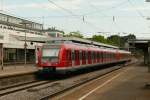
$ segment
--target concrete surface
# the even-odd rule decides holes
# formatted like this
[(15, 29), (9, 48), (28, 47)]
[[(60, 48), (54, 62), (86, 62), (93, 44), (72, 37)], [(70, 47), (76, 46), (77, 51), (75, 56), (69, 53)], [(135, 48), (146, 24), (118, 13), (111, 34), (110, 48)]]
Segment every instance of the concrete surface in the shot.
[(28, 65), (21, 64), (23, 65), (14, 65), (4, 66), (4, 67), (3, 71), (1, 68), (0, 71), (0, 78), (3, 77), (5, 77), (15, 75), (29, 73), (35, 72), (39, 69), (38, 68), (36, 65), (32, 64), (26, 64)]
[(148, 83), (150, 83), (150, 73), (148, 73), (148, 71), (147, 67), (143, 66), (129, 66), (131, 67), (123, 68), (125, 69), (121, 71), (111, 75), (105, 78), (101, 78), (98, 80), (92, 82), (92, 83), (82, 86), (70, 91), (71, 92), (67, 92), (59, 96), (50, 99), (55, 100), (150, 100), (150, 87), (148, 87), (144, 86)]

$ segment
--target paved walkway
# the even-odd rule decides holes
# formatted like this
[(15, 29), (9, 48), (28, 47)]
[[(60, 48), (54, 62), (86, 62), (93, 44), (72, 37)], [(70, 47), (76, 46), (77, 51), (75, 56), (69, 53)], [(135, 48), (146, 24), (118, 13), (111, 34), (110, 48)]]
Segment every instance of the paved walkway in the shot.
[[(145, 87), (146, 83), (150, 83), (150, 73), (148, 73), (148, 71), (147, 67), (143, 66), (139, 65), (141, 66), (132, 66), (127, 68), (129, 69), (125, 71), (120, 74), (113, 76), (114, 77), (105, 81), (101, 82), (102, 80), (95, 81), (95, 83), (92, 83), (88, 85), (84, 86), (69, 93), (68, 93), (60, 98), (58, 99), (61, 100), (150, 100), (150, 87)], [(91, 85), (93, 84), (98, 84), (96, 85)], [(91, 88), (88, 88), (89, 87)]]
[[(146, 83), (150, 82), (150, 73), (147, 72), (147, 68), (143, 66), (135, 66), (135, 67), (129, 70), (121, 75), (117, 78), (112, 81), (111, 83), (105, 86), (101, 89), (99, 89), (96, 91), (91, 95), (87, 97), (88, 99), (86, 100), (150, 100), (150, 87), (149, 89), (146, 87), (145, 86)], [(96, 94), (96, 96), (93, 95)]]
[(23, 64), (21, 65), (14, 65), (4, 66), (4, 67), (3, 71), (1, 68), (0, 71), (0, 77), (3, 77), (8, 76), (21, 74), (28, 73), (36, 72), (38, 69), (39, 68), (35, 65), (33, 64), (29, 64), (25, 65)]

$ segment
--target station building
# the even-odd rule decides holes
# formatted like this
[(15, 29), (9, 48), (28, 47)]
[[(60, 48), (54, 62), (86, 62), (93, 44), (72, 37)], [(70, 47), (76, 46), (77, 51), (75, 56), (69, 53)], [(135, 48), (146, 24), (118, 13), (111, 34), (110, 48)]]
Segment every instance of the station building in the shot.
[(1, 65), (10, 64), (24, 63), (25, 57), (25, 47), (26, 49), (26, 62), (29, 63), (35, 63), (36, 61), (36, 49), (37, 51), (39, 46), (40, 47), (44, 42), (45, 41), (50, 38), (45, 33), (44, 35), (43, 29), (43, 25), (38, 23), (20, 18), (6, 14), (2, 13), (0, 13), (0, 63)]

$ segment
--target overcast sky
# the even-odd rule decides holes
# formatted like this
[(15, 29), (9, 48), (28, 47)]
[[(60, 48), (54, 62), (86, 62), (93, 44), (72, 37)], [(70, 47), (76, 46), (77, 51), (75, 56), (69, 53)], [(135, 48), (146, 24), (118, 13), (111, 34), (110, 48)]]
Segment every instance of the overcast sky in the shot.
[(86, 36), (90, 36), (94, 34), (102, 34), (96, 32), (109, 32), (101, 35), (103, 35), (107, 36), (111, 35), (116, 34), (120, 31), (123, 36), (122, 32), (130, 33), (134, 33), (137, 37), (141, 38), (142, 37), (146, 38), (150, 38), (150, 21), (146, 20), (147, 17), (150, 16), (150, 3), (145, 2), (145, 0), (49, 0), (51, 1), (45, 0), (0, 0), (0, 9), (4, 11), (6, 13), (15, 15), (19, 17), (24, 17), (37, 22), (44, 23), (45, 27), (50, 27), (55, 26), (56, 28), (64, 30), (65, 32), (76, 31), (78, 30), (82, 32)]

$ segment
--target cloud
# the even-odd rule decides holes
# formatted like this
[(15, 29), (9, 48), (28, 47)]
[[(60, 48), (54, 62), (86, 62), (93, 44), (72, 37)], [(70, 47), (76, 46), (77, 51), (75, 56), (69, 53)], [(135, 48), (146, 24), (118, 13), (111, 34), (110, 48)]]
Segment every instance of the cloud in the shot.
[[(5, 9), (9, 10), (24, 9), (37, 9), (37, 10), (41, 9), (42, 11), (42, 9), (47, 10), (52, 10), (57, 11), (55, 10), (60, 10), (60, 8), (59, 8), (53, 4), (49, 3), (51, 2), (46, 2), (44, 3), (32, 3), (17, 5), (7, 5), (6, 4)], [(80, 4), (85, 0), (55, 0), (55, 3), (66, 9), (70, 9), (75, 10), (80, 9)]]
[(117, 1), (100, 1), (102, 2), (96, 1), (98, 2), (92, 2), (91, 4), (95, 6), (111, 6), (117, 3)]
[(145, 11), (150, 10), (150, 6), (135, 6), (137, 7), (133, 7), (123, 8), (119, 10), (126, 11), (137, 11), (135, 10)]

